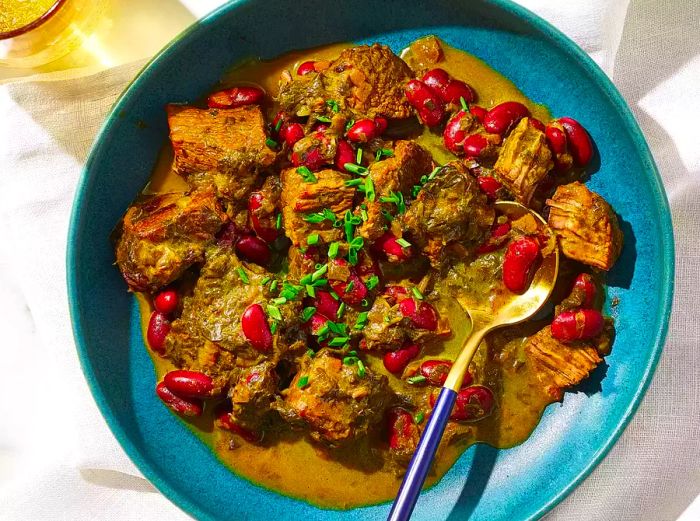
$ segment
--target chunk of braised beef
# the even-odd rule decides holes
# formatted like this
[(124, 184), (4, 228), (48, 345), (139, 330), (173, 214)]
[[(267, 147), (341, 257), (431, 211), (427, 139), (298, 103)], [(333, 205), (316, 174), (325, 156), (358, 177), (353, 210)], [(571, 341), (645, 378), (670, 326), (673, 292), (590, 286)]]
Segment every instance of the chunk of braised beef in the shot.
[(293, 424), (307, 429), (312, 439), (332, 447), (341, 446), (366, 435), (370, 429), (382, 419), (386, 408), (392, 399), (385, 376), (376, 374), (370, 369), (357, 363), (351, 365), (343, 363), (343, 354), (324, 347), (312, 357), (304, 357), (298, 372), (288, 388), (283, 392), (284, 400), (274, 405), (283, 418)]
[(416, 244), (429, 259), (434, 267), (440, 267), (449, 247), (456, 244), (471, 248), (482, 242), (494, 221), (495, 213), (493, 207), (488, 204), (486, 196), (479, 190), (477, 183), (461, 161), (453, 161), (440, 168), (431, 180), (424, 185), (402, 219), (402, 223), (412, 243)]
[(244, 206), (259, 173), (269, 168), (275, 162), (276, 154), (266, 145), (265, 123), (259, 106), (247, 106), (231, 109), (201, 109), (187, 106), (167, 105), (170, 137), (175, 156), (175, 171), (194, 187), (216, 188), (218, 195), (234, 205)]
[(149, 196), (131, 205), (115, 230), (116, 244), (116, 260), (124, 278), (132, 291), (155, 291), (177, 279), (186, 270), (194, 264), (203, 262), (206, 247), (213, 242), (214, 236), (226, 221), (227, 217), (214, 195), (213, 190), (201, 190), (189, 194), (173, 193)]
[(357, 46), (344, 50), (337, 59), (330, 63), (330, 66), (319, 72), (310, 72), (302, 76), (298, 76), (280, 86), (279, 99), (282, 108), (286, 111), (300, 116), (329, 111), (325, 101), (332, 100), (337, 103), (339, 110), (349, 112), (357, 119), (364, 117), (373, 118), (377, 116), (400, 119), (407, 118), (412, 114), (403, 93), (403, 85), (414, 75), (407, 64), (386, 46), (378, 44), (370, 46)]
[(278, 377), (275, 371), (275, 365), (271, 362), (265, 362), (241, 371), (235, 386), (231, 388), (229, 395), (232, 405), (231, 417), (234, 422), (246, 429), (259, 433), (271, 413), (271, 405), (276, 399), (277, 394)]

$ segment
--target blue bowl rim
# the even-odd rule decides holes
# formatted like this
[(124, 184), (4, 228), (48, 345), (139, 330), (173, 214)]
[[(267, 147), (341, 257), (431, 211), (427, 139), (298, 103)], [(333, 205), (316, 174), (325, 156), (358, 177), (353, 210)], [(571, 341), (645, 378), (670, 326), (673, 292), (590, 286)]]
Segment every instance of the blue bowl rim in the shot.
[[(629, 405), (608, 437), (581, 472), (530, 516), (529, 520), (539, 519), (560, 502), (591, 473), (607, 454), (629, 424), (647, 391), (659, 361), (668, 330), (674, 291), (675, 251), (670, 208), (660, 174), (644, 136), (628, 105), (612, 82), (594, 61), (575, 43), (551, 24), (529, 10), (509, 0), (482, 0), (487, 4), (520, 18), (540, 32), (585, 69), (608, 97), (624, 120), (626, 128), (650, 171), (656, 206), (662, 210), (660, 217), (663, 269), (661, 277), (663, 291), (660, 302), (661, 323), (656, 335), (651, 353), (638, 387)], [(77, 185), (68, 229), (66, 263), (69, 307), (74, 337), (80, 363), (91, 392), (108, 426), (133, 463), (154, 486), (180, 508), (199, 519), (209, 519), (208, 515), (191, 502), (188, 497), (172, 488), (137, 449), (117, 420), (102, 391), (87, 353), (78, 301), (76, 246), (82, 227), (80, 211), (85, 196), (95, 180), (92, 168), (98, 152), (113, 125), (129, 100), (131, 92), (164, 57), (187, 43), (187, 37), (201, 26), (213, 22), (225, 13), (257, 0), (235, 0), (221, 6), (193, 24), (182, 32), (149, 61), (121, 94), (96, 137)]]

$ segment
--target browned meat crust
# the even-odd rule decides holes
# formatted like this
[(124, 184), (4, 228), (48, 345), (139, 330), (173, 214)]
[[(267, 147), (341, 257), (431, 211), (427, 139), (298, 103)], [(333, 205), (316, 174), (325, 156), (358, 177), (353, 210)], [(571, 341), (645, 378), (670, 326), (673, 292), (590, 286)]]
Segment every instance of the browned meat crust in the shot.
[(245, 202), (259, 172), (271, 166), (276, 158), (276, 154), (267, 147), (263, 116), (259, 107), (254, 105), (230, 109), (201, 109), (187, 106), (167, 105), (170, 136), (175, 156), (175, 171), (194, 186), (215, 186), (220, 196), (234, 203)]
[(603, 270), (609, 270), (615, 263), (622, 249), (623, 239), (616, 216), (609, 204), (599, 195), (591, 191), (583, 183), (576, 182), (558, 187), (552, 198), (547, 200), (547, 204), (550, 208), (548, 223), (557, 235), (564, 255), (578, 261)]
[(211, 189), (188, 194), (174, 193), (150, 196), (130, 206), (116, 230), (116, 260), (124, 278), (132, 291), (144, 291), (153, 292), (175, 280), (189, 267), (204, 260), (204, 250), (227, 218)]

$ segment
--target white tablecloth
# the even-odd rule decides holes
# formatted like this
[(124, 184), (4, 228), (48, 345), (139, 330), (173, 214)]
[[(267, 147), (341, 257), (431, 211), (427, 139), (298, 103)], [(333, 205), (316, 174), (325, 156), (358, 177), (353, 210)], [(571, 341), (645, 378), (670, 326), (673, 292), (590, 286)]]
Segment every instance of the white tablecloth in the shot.
[[(22, 520), (183, 519), (187, 517), (143, 479), (112, 437), (93, 402), (79, 368), (71, 334), (66, 301), (64, 265), (67, 223), (75, 185), (91, 142), (111, 104), (143, 63), (134, 61), (94, 74), (76, 70), (14, 80), (0, 87), (0, 309), (3, 337), (0, 377), (0, 519)], [(637, 415), (606, 459), (581, 486), (550, 514), (549, 519), (591, 521), (700, 519), (700, 501), (689, 507), (700, 491), (700, 322), (695, 315), (700, 297), (700, 146), (696, 126), (700, 120), (700, 1), (598, 0), (565, 4), (548, 0), (525, 0), (521, 2), (558, 26), (590, 53), (617, 85), (637, 117), (659, 165), (672, 207), (676, 242), (676, 296), (668, 341), (652, 385)], [(197, 15), (223, 1), (182, 0)], [(136, 49), (141, 33), (125, 35)]]

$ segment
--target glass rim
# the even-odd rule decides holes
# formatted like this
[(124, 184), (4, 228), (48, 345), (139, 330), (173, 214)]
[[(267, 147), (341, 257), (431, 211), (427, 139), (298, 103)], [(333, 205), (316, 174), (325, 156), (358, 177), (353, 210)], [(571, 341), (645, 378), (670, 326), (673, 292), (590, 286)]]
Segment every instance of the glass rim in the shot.
[(0, 41), (3, 40), (13, 38), (24, 34), (38, 27), (47, 21), (62, 7), (66, 0), (56, 0), (52, 6), (39, 17), (29, 23), (10, 31), (0, 32)]

